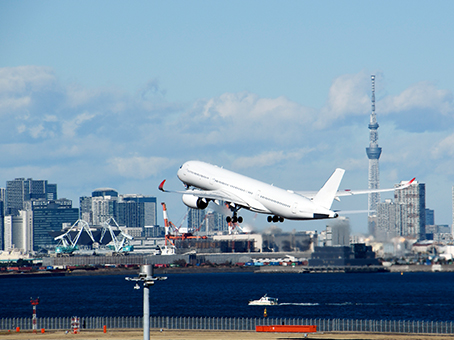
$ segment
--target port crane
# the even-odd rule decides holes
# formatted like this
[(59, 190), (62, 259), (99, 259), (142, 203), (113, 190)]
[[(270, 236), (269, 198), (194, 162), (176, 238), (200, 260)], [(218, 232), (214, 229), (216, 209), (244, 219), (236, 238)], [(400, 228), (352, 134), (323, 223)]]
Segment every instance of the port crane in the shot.
[[(77, 244), (84, 230), (88, 235), (94, 244), (96, 242), (91, 231), (87, 222), (79, 218), (65, 233), (54, 238), (54, 240), (59, 241), (55, 251), (57, 255), (70, 255), (75, 251), (79, 249)], [(78, 232), (74, 235), (74, 231)], [(72, 234), (75, 236), (70, 235)]]
[[(197, 239), (206, 239), (206, 236), (194, 236), (190, 231), (186, 232), (180, 233), (180, 227), (176, 227), (168, 218), (166, 204), (162, 201), (163, 212), (163, 216), (165, 227), (165, 247), (162, 251), (163, 255), (175, 254), (175, 250), (176, 248), (174, 240)], [(200, 231), (201, 225), (205, 222), (201, 222), (203, 223), (194, 231)], [(174, 234), (170, 233), (173, 228)]]
[[(118, 224), (114, 218), (110, 216), (110, 218), (102, 223), (102, 227), (101, 236), (99, 242), (101, 245), (103, 240), (106, 233), (109, 233), (111, 240), (107, 246), (112, 247), (115, 253), (123, 253), (128, 252), (133, 250), (133, 246), (129, 245), (129, 241), (134, 238), (121, 230)], [(120, 233), (115, 234), (113, 227), (118, 231), (120, 231)], [(113, 222), (113, 226), (112, 225)]]

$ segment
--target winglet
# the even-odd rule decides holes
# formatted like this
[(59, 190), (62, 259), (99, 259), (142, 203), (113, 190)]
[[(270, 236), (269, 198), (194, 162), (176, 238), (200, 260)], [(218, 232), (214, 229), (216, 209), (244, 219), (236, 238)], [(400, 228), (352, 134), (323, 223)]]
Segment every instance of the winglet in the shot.
[(159, 190), (165, 192), (164, 188), (162, 187), (164, 187), (164, 183), (167, 181), (165, 180), (164, 179), (158, 187)]
[(398, 189), (403, 189), (408, 187), (414, 182), (416, 178), (414, 178), (412, 179), (408, 182), (404, 184), (397, 188)]

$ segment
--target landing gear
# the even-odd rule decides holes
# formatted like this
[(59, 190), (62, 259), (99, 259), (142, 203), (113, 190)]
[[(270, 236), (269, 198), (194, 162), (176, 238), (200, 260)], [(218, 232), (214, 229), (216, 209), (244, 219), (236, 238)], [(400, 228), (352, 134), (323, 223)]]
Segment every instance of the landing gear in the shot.
[(267, 219), (269, 223), (274, 222), (274, 223), (281, 222), (281, 223), (284, 222), (284, 218), (276, 215), (272, 216), (268, 216)]
[(231, 223), (229, 222), (236, 223), (241, 223), (243, 222), (243, 218), (241, 216), (237, 216), (236, 212), (235, 212), (232, 217), (228, 216), (226, 218), (227, 223)]
[(241, 216), (237, 216), (237, 211), (242, 207), (233, 205), (228, 205), (226, 204), (233, 214), (232, 217), (228, 216), (226, 218), (227, 223), (231, 223), (229, 222), (236, 223), (241, 223), (243, 222), (243, 218)]

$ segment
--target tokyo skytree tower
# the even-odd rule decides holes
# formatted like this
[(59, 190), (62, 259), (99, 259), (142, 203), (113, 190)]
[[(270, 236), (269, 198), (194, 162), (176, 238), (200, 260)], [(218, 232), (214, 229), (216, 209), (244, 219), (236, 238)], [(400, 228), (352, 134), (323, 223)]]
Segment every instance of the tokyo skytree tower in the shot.
[[(379, 125), (377, 122), (375, 110), (375, 75), (371, 75), (372, 89), (372, 95), (371, 99), (372, 105), (372, 109), (370, 117), (370, 122), (368, 126), (370, 130), (370, 142), (369, 147), (366, 148), (366, 152), (369, 159), (369, 177), (368, 175), (369, 186), (368, 184), (369, 189), (380, 189), (379, 168), (379, 159), (381, 154), (382, 148), (378, 146), (378, 129)], [(370, 193), (368, 197), (368, 202), (369, 216), (376, 215), (376, 211), (378, 203), (380, 203), (380, 193)]]

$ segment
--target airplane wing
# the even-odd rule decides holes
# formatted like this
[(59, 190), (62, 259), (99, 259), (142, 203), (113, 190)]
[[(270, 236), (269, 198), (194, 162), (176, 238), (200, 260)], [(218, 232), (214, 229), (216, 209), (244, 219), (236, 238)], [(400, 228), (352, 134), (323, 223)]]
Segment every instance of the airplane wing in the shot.
[(209, 190), (193, 189), (189, 189), (181, 191), (170, 191), (164, 189), (164, 184), (166, 180), (164, 180), (158, 187), (160, 191), (171, 193), (187, 194), (202, 198), (206, 198), (208, 199), (225, 201), (231, 203), (245, 207), (250, 207), (250, 204), (241, 198), (237, 196), (230, 193), (225, 192), (221, 190)]
[[(408, 182), (404, 184), (394, 188), (381, 189), (377, 189), (355, 190), (347, 190), (337, 191), (336, 196), (335, 194), (335, 199), (338, 200), (338, 197), (343, 196), (349, 196), (354, 195), (384, 192), (390, 192), (396, 190), (400, 190), (405, 188), (411, 185), (415, 179), (414, 177), (413, 179)], [(312, 191), (298, 191), (295, 193), (297, 193), (310, 199), (313, 199), (317, 193), (318, 192)]]
[(406, 183), (402, 185), (398, 186), (394, 188), (384, 189), (377, 189), (357, 190), (349, 190), (339, 191), (336, 193), (336, 197), (342, 196), (346, 196), (362, 194), (376, 193), (387, 192), (404, 189), (411, 185), (414, 182), (415, 178), (413, 178), (413, 179)]

